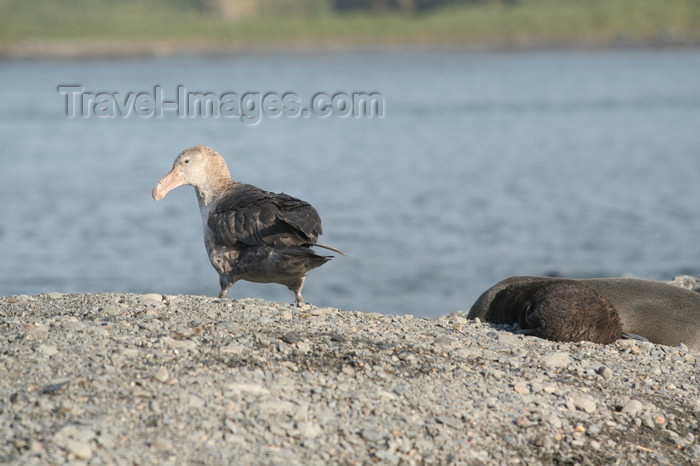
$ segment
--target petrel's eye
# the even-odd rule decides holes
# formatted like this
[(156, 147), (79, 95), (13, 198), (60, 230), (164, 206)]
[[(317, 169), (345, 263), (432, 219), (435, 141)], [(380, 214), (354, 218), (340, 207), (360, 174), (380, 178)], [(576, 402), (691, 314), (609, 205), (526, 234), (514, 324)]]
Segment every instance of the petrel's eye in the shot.
[(184, 163), (188, 163), (191, 161), (189, 159), (185, 159), (184, 162)]

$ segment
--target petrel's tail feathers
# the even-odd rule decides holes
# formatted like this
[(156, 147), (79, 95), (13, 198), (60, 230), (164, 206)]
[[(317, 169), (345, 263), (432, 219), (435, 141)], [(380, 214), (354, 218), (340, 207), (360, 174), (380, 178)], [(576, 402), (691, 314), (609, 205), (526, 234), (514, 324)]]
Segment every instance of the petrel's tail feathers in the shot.
[(347, 255), (345, 253), (338, 249), (334, 247), (327, 245), (319, 243), (314, 243), (310, 246), (315, 246), (327, 249), (335, 252), (347, 257)]

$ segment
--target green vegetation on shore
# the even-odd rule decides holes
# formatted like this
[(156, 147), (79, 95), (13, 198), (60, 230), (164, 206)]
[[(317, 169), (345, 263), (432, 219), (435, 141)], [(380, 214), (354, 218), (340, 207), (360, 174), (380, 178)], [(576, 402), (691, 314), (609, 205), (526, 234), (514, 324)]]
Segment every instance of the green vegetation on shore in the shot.
[(435, 44), (524, 46), (531, 45), (582, 44), (605, 45), (618, 43), (695, 44), (700, 42), (700, 2), (692, 0), (523, 0), (516, 3), (488, 1), (460, 5), (456, 4), (426, 12), (338, 13), (320, 0), (296, 0), (303, 8), (274, 9), (268, 0), (241, 0), (232, 11), (205, 7), (217, 3), (210, 0), (124, 0), (120, 2), (105, 0), (0, 0), (0, 48), (6, 51), (26, 43), (69, 44), (76, 47), (100, 44), (164, 44), (173, 48), (240, 47), (271, 47), (358, 46), (374, 44)]

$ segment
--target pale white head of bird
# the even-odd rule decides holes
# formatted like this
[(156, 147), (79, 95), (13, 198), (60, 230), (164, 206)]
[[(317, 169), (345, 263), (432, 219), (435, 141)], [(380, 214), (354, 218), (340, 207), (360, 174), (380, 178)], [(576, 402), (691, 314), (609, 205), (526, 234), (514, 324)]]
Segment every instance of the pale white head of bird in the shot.
[(186, 149), (177, 156), (171, 170), (160, 179), (152, 191), (152, 196), (157, 202), (165, 197), (169, 191), (183, 185), (190, 185), (202, 191), (209, 191), (217, 188), (223, 183), (230, 181), (230, 174), (224, 160), (218, 152), (204, 145), (196, 145)]

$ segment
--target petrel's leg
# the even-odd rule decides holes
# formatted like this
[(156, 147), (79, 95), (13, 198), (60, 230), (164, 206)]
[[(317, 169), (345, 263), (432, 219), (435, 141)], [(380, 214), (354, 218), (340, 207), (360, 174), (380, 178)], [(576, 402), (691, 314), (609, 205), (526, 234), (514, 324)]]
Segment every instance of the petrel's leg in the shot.
[(304, 303), (304, 299), (301, 293), (305, 280), (305, 276), (304, 276), (300, 278), (300, 280), (294, 285), (296, 286), (290, 286), (289, 289), (295, 293), (295, 303), (297, 307), (302, 307), (300, 306)]
[(220, 275), (219, 284), (220, 282), (220, 292), (218, 296), (218, 298), (222, 299), (227, 297), (228, 288), (229, 288), (238, 280), (233, 280), (228, 277), (229, 276), (224, 275)]

